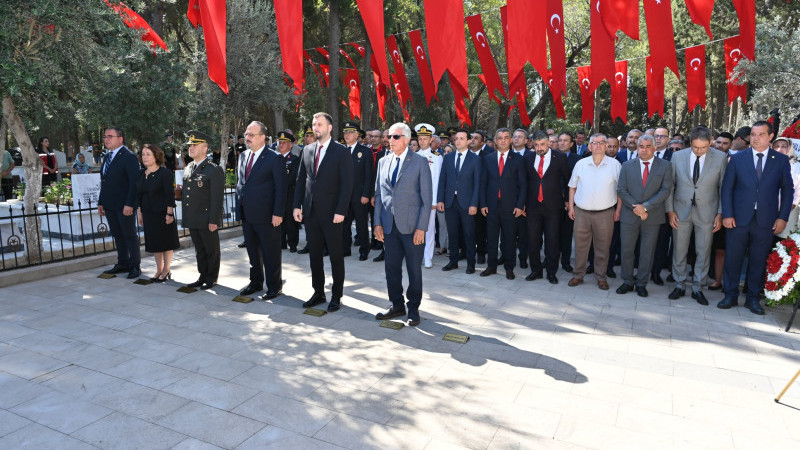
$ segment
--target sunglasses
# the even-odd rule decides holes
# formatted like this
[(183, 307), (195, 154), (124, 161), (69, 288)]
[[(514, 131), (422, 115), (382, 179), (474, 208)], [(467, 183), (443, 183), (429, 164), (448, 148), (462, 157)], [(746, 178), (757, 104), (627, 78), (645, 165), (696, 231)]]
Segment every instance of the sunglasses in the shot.
[(404, 137), (404, 135), (400, 135), (397, 134), (393, 135), (389, 135), (387, 136), (391, 139), (398, 140)]

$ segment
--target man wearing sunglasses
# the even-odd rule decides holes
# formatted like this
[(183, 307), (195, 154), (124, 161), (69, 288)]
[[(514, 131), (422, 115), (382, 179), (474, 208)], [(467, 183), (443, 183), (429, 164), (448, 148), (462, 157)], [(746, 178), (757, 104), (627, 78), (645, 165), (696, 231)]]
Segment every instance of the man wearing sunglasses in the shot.
[[(428, 159), (409, 150), (408, 144), (411, 139), (411, 130), (405, 123), (396, 123), (390, 127), (388, 132), (391, 154), (381, 159), (379, 163), (375, 191), (375, 237), (384, 244), (385, 256), (385, 270), (389, 300), (392, 305), (388, 311), (375, 315), (377, 320), (386, 320), (408, 314), (408, 326), (417, 326), (420, 322), (419, 308), (422, 295), (422, 270), (425, 236), (431, 215), (432, 179)], [(410, 282), (404, 294), (408, 303), (404, 304), (402, 280), (402, 268), (404, 259)]]

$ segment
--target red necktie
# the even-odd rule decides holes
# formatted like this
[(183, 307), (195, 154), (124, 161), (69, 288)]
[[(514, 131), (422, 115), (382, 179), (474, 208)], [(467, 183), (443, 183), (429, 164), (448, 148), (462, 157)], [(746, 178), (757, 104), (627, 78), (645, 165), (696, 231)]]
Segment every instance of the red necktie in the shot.
[(645, 187), (647, 179), (649, 175), (649, 166), (650, 162), (642, 162), (645, 166), (642, 177), (642, 182), (643, 188)]
[(251, 152), (250, 156), (248, 160), (248, 163), (246, 167), (245, 176), (245, 182), (248, 179), (252, 168), (254, 156), (254, 152)]
[[(498, 166), (499, 170), (499, 176), (502, 177), (503, 172), (504, 168), (504, 164), (505, 154), (501, 154)], [(501, 198), (501, 193), (499, 189), (498, 192), (498, 198)]]
[(543, 172), (544, 160), (544, 156), (540, 156), (540, 160), (538, 168), (538, 175), (540, 179), (540, 183), (538, 195), (537, 200), (539, 203), (543, 202), (543, 191), (542, 184)]
[(315, 165), (314, 174), (316, 175), (319, 165), (320, 157), (322, 149), (323, 148), (321, 144), (318, 146), (315, 158)]

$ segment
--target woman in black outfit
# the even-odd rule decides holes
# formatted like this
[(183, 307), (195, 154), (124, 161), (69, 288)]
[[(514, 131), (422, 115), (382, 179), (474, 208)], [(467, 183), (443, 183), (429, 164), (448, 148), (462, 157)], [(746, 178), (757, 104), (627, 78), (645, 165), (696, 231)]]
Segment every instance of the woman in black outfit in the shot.
[(151, 281), (158, 282), (164, 282), (171, 277), (171, 261), (174, 250), (180, 247), (174, 213), (175, 204), (173, 183), (174, 173), (164, 166), (164, 152), (156, 146), (151, 144), (145, 144), (140, 153), (142, 163), (145, 168), (141, 173), (137, 187), (139, 204), (138, 223), (144, 227), (145, 245), (145, 251), (154, 254), (157, 267), (157, 271)]
[(49, 140), (45, 135), (39, 138), (36, 150), (44, 164), (41, 185), (44, 188), (53, 182), (57, 181), (57, 161), (54, 153), (50, 146)]

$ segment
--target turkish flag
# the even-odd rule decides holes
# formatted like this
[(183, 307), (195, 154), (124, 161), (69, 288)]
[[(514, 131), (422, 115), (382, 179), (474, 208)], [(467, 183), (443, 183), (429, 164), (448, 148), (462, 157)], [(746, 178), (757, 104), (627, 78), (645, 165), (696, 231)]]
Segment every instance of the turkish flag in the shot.
[(680, 78), (675, 47), (674, 30), (672, 17), (671, 0), (644, 0), (644, 7), (650, 53), (654, 70), (663, 72), (664, 67), (670, 68), (675, 75)]
[[(556, 95), (566, 97), (567, 93), (566, 82), (566, 64), (565, 41), (563, 15), (563, 5), (562, 0), (547, 0), (547, 9), (546, 16), (550, 18), (547, 28), (547, 36), (549, 48), (551, 69), (549, 77), (552, 82), (548, 84), (555, 100)], [(563, 106), (563, 100), (558, 100), (560, 101)]]
[(330, 56), (329, 52), (326, 48), (322, 47), (315, 47), (315, 50), (323, 56), (326, 60), (330, 60)]
[(399, 104), (400, 104), (404, 119), (406, 122), (410, 122), (410, 115), (406, 107), (408, 100), (405, 96), (405, 93), (402, 91), (401, 84), (398, 77), (396, 73), (389, 74), (390, 75), (396, 95), (397, 95)]
[(459, 83), (454, 83), (451, 74), (450, 79), (450, 85), (453, 92), (457, 117), (461, 126), (465, 124), (468, 126), (472, 125), (468, 109), (467, 109), (464, 98), (469, 98), (468, 93), (462, 89)]
[(558, 118), (564, 119), (566, 118), (563, 101), (561, 94), (555, 86), (555, 82), (552, 71), (548, 71), (548, 83), (556, 112)]
[(610, 111), (612, 120), (621, 119), (623, 123), (627, 124), (627, 117), (628, 109), (627, 105), (628, 93), (627, 89), (628, 81), (628, 61), (616, 61), (615, 66), (614, 82), (611, 85), (611, 106)]
[(405, 72), (405, 70), (397, 44), (395, 35), (390, 35), (386, 40), (395, 71), (392, 82), (398, 92), (398, 97), (400, 101), (400, 104), (404, 111), (404, 115), (408, 115), (405, 111), (406, 106), (412, 99), (411, 93)]
[(687, 83), (687, 106), (689, 111), (693, 111), (698, 105), (705, 109), (706, 107), (706, 57), (704, 44), (685, 49), (686, 85)]
[(436, 89), (433, 82), (433, 78), (430, 69), (423, 44), (420, 30), (415, 30), (408, 33), (413, 51), (425, 97), (426, 105), (430, 105), (430, 100), (435, 97), (435, 93)]
[[(194, 28), (202, 25), (206, 50), (209, 78), (218, 85), (223, 92), (227, 95), (229, 91), (226, 68), (226, 5), (225, 0), (190, 0), (187, 15)], [(291, 64), (299, 63), (299, 68), (292, 66), (292, 73), (287, 68), (286, 58), (284, 58), (284, 70), (295, 82), (296, 91), (298, 84), (296, 80), (300, 80), (300, 88), (302, 88), (303, 75), (301, 54), (302, 44), (301, 39), (300, 46), (296, 48), (296, 61), (292, 61)], [(300, 20), (300, 27), (302, 40), (302, 20)], [(284, 0), (290, 4), (290, 0)], [(282, 51), (283, 56), (287, 54)]]
[(353, 46), (362, 58), (365, 56), (365, 47), (357, 43), (353, 42), (351, 43), (346, 44), (352, 46)]
[(735, 68), (744, 55), (741, 49), (741, 41), (740, 36), (736, 35), (724, 40), (726, 75), (726, 80), (729, 106), (734, 102), (737, 97), (741, 97), (743, 102), (747, 103), (747, 89), (745, 84), (734, 84), (737, 80), (732, 78), (733, 72)]
[(356, 117), (361, 118), (360, 89), (360, 79), (358, 69), (344, 69), (345, 74), (343, 81), (349, 92), (348, 98), (349, 102), (349, 108), (351, 119)]
[(546, 37), (547, 19), (545, 14), (530, 13), (537, 11), (546, 11), (546, 0), (507, 0), (507, 61), (509, 80), (513, 80), (523, 72), (525, 64), (529, 62), (540, 75), (542, 79), (546, 79), (547, 67), (547, 56)]
[(378, 109), (379, 115), (382, 121), (385, 122), (385, 109), (388, 96), (387, 86), (380, 81), (380, 77), (377, 73), (373, 72), (373, 76), (376, 89), (376, 93), (378, 102)]
[(302, 52), (304, 60), (313, 68), (315, 73), (317, 74), (319, 81), (321, 87), (325, 87), (324, 86), (321, 75), (315, 64), (306, 50), (303, 50)]
[(325, 85), (323, 86), (320, 87), (328, 87), (330, 83), (329, 80), (329, 65), (327, 64), (319, 64), (319, 67), (322, 73), (324, 80)]
[(664, 74), (663, 67), (654, 67), (653, 56), (646, 56), (647, 95), (648, 111), (648, 119), (657, 113), (663, 118), (664, 116)]
[(577, 72), (581, 97), (582, 110), (581, 121), (582, 124), (593, 121), (594, 107), (594, 89), (592, 89), (591, 76), (591, 66), (582, 66), (577, 68)]
[(424, 4), (426, 28), (431, 66), (434, 85), (438, 91), (439, 82), (446, 72), (450, 72), (449, 81), (453, 88), (454, 92), (462, 93), (468, 97), (468, 81), (466, 47), (466, 42), (464, 34), (463, 0), (425, 0)]
[(746, 59), (755, 60), (756, 18), (756, 13), (755, 0), (732, 0), (739, 19), (739, 35), (741, 40), (739, 46), (742, 54)]
[(603, 19), (604, 25), (607, 31), (611, 36), (615, 36), (617, 30), (621, 30), (632, 39), (639, 40), (639, 0), (600, 0), (596, 8)]
[[(376, 59), (377, 69), (381, 82), (386, 85), (390, 85), (390, 80), (388, 64), (385, 57), (384, 24), (384, 15), (383, 0), (356, 0), (372, 49)], [(295, 0), (289, 0), (301, 4), (302, 2)]]
[(704, 27), (710, 39), (714, 39), (710, 29), (710, 22), (714, 6), (715, 0), (685, 0), (685, 3), (693, 23)]
[(352, 59), (349, 54), (344, 51), (344, 49), (340, 48), (339, 51), (340, 55), (342, 55), (351, 65), (353, 69), (357, 68), (357, 67)]
[(482, 80), (487, 87), (489, 97), (501, 105), (502, 101), (496, 94), (498, 90), (502, 96), (506, 95), (495, 61), (488, 43), (481, 17), (481, 15), (475, 15), (465, 18), (477, 53), (480, 61), (483, 74)]
[(600, 0), (591, 0), (590, 22), (591, 32), (591, 59), (592, 91), (596, 90), (604, 79), (612, 86), (614, 82), (615, 40), (615, 36), (609, 33), (603, 23), (603, 18), (601, 15), (599, 5)]
[(302, 5), (298, 2), (290, 0), (275, 0), (274, 3), (277, 27), (284, 71), (293, 81), (295, 95), (299, 95), (304, 90), (305, 74), (301, 52), (303, 52), (303, 30)]
[[(531, 121), (527, 113), (526, 98), (528, 94), (524, 70), (515, 77), (513, 79), (509, 71), (508, 99), (512, 100), (516, 98), (522, 124), (526, 127), (530, 125)], [(506, 58), (508, 61), (509, 41), (509, 36), (508, 31), (509, 27), (508, 20), (508, 7), (504, 6), (500, 8), (501, 16), (501, 24), (504, 34), (504, 41), (506, 53)], [(513, 107), (513, 106), (509, 108), (509, 116)]]
[(151, 49), (153, 49), (157, 46), (168, 52), (167, 46), (162, 39), (151, 27), (146, 20), (134, 11), (122, 3), (116, 4), (111, 4), (109, 0), (105, 0), (107, 5), (118, 14), (119, 14), (126, 26), (132, 29), (139, 29), (144, 31), (141, 37), (141, 40), (150, 43)]

